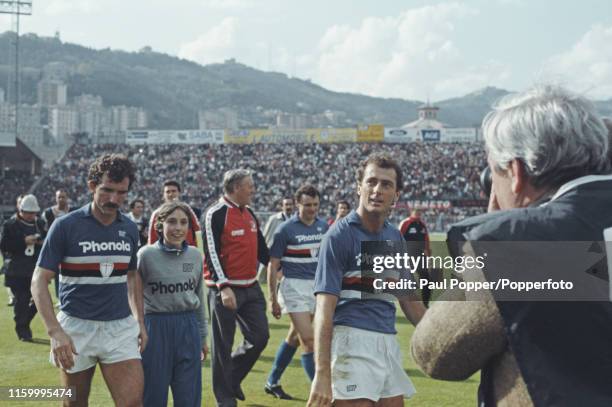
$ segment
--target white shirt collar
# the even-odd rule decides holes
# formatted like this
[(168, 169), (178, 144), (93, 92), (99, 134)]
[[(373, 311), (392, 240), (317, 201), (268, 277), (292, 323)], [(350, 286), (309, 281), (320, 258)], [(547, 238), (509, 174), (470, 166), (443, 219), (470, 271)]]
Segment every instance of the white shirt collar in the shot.
[(550, 200), (552, 201), (558, 198), (569, 191), (578, 187), (585, 184), (595, 182), (612, 180), (612, 173), (607, 175), (590, 175), (577, 178), (566, 183), (562, 185)]
[(136, 223), (137, 223), (144, 217), (142, 216), (138, 218), (135, 217), (132, 212), (128, 212), (127, 216), (133, 221)]

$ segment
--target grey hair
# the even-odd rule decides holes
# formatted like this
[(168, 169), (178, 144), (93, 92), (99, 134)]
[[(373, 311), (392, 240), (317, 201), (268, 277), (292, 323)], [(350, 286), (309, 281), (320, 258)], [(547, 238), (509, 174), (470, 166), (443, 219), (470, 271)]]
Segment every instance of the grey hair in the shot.
[(483, 136), (490, 161), (500, 169), (507, 169), (509, 163), (515, 158), (523, 163), (531, 184), (535, 187), (557, 187), (568, 181), (585, 175), (608, 173), (611, 165), (607, 158), (609, 148), (608, 131), (591, 102), (558, 86), (548, 85), (540, 85), (521, 93), (508, 95), (499, 101), (483, 120)]
[(234, 192), (236, 186), (244, 179), (248, 177), (252, 177), (252, 172), (248, 170), (244, 169), (233, 169), (225, 172), (223, 179), (223, 190), (225, 194), (230, 194)]

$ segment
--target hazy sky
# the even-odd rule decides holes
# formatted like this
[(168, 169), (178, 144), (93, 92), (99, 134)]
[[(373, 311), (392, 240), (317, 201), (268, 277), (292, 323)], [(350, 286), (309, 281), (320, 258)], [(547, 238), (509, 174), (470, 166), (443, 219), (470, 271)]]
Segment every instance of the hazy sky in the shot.
[[(494, 86), (517, 91), (537, 82), (561, 83), (594, 99), (612, 98), (612, 0), (475, 0), (471, 1), (377, 0), (33, 0), (33, 15), (21, 18), (21, 33), (32, 32), (42, 36), (51, 36), (58, 30), (62, 40), (96, 48), (107, 48), (135, 51), (148, 44), (155, 50), (206, 64), (232, 58), (258, 69), (280, 71), (301, 78), (307, 78), (329, 89), (379, 96), (436, 101), (465, 94), (486, 86)], [(3, 16), (0, 20), (4, 30), (11, 29), (10, 19)]]

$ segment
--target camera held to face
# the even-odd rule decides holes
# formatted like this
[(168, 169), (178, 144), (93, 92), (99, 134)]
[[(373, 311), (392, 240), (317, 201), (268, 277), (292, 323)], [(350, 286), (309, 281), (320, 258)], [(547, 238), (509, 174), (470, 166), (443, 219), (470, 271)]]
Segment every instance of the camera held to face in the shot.
[(486, 166), (482, 171), (480, 175), (480, 185), (482, 190), (486, 197), (489, 197), (491, 193), (492, 189), (492, 175), (490, 167)]

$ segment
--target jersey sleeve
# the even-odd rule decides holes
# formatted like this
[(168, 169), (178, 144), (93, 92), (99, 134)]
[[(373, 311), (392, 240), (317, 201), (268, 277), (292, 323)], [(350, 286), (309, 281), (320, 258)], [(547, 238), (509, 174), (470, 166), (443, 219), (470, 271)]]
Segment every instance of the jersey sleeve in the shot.
[(285, 228), (281, 225), (276, 231), (273, 236), (273, 241), (272, 246), (270, 249), (270, 256), (278, 259), (282, 258), (288, 244), (287, 240), (287, 233), (285, 232)]
[(143, 246), (138, 250), (137, 255), (137, 265), (136, 269), (138, 273), (141, 277), (144, 284), (146, 281), (146, 277), (145, 254), (146, 246)]
[(66, 250), (65, 243), (67, 240), (67, 235), (65, 222), (62, 222), (62, 219), (57, 219), (51, 226), (44, 242), (38, 259), (37, 266), (58, 273), (62, 261)]
[(227, 281), (221, 262), (221, 238), (223, 231), (227, 209), (225, 207), (213, 208), (208, 209), (205, 216), (203, 236), (205, 261), (212, 278), (218, 288), (223, 288)]
[(347, 250), (342, 243), (342, 236), (338, 233), (338, 229), (335, 230), (325, 235), (321, 243), (317, 268), (315, 276), (314, 293), (327, 293), (339, 296), (342, 288), (342, 279), (346, 261)]

